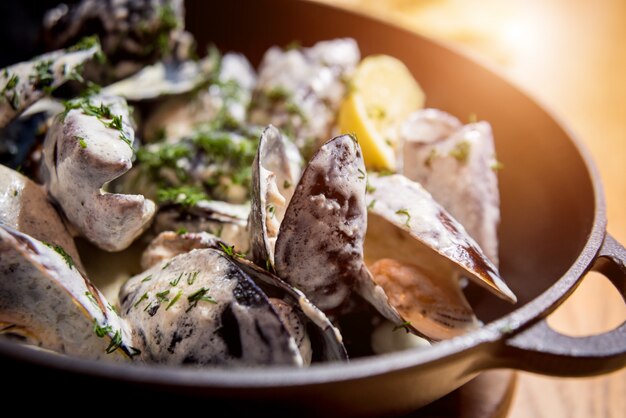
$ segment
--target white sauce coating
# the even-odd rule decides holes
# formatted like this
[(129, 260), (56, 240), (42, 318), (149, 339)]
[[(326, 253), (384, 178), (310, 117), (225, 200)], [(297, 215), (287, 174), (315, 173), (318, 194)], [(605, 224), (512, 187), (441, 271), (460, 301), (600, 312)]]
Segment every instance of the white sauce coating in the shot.
[(497, 231), (500, 219), (498, 180), (495, 171), (498, 165), (495, 155), (494, 139), (490, 125), (486, 122), (472, 123), (464, 126), (453, 116), (435, 109), (426, 109), (415, 113), (400, 127), (404, 143), (404, 174), (410, 179), (418, 182), (453, 216), (462, 224), (496, 266), (498, 265), (498, 242)]
[[(30, 61), (18, 63), (10, 66), (0, 72), (0, 91), (4, 92), (0, 103), (0, 127), (4, 127), (24, 110), (48, 93), (41, 87), (37, 87), (37, 66), (51, 61), (50, 68), (53, 80), (46, 89), (54, 89), (70, 79), (74, 71), (87, 60), (91, 59), (100, 51), (100, 47), (97, 45), (87, 49), (75, 51), (61, 50), (50, 52), (34, 58)], [(13, 77), (17, 77), (17, 84), (8, 90), (7, 85)]]
[[(190, 364), (248, 366), (266, 364), (286, 364), (299, 366), (303, 364), (295, 342), (265, 295), (221, 252), (210, 249), (196, 249), (154, 266), (145, 272), (130, 279), (120, 292), (123, 311), (138, 338), (144, 341), (142, 359), (148, 362), (171, 364)], [(194, 302), (194, 295), (202, 294), (205, 298)]]
[(56, 117), (44, 140), (42, 174), (49, 193), (58, 203), (66, 217), (80, 233), (100, 248), (111, 251), (119, 251), (129, 246), (148, 226), (155, 212), (155, 203), (139, 195), (129, 195), (106, 193), (101, 189), (104, 184), (117, 178), (130, 169), (132, 165), (133, 150), (129, 144), (121, 138), (123, 134), (132, 145), (134, 138), (134, 132), (131, 126), (128, 108), (124, 100), (116, 97), (101, 96), (90, 98), (91, 105), (98, 107), (102, 104), (109, 106), (112, 114), (121, 118), (121, 131), (104, 125), (108, 120), (100, 120), (95, 116), (85, 115), (81, 109), (71, 109), (64, 118)]
[[(113, 310), (102, 294), (55, 250), (28, 236), (5, 226), (0, 224), (0, 310), (0, 322), (11, 324), (15, 324), (18, 335), (26, 336), (28, 343), (70, 355), (95, 359), (123, 360), (128, 358), (121, 350), (129, 351), (133, 345), (129, 327)], [(105, 352), (117, 332), (121, 349), (113, 347), (110, 353)], [(94, 322), (102, 329), (103, 334), (100, 338), (94, 331)]]

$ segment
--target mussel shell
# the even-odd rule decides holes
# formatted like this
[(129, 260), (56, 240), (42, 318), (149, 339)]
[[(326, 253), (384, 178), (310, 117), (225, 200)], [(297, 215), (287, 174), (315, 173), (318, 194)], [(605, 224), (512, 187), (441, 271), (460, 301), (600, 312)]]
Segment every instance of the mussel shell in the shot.
[[(127, 324), (120, 318), (98, 290), (72, 266), (69, 257), (33, 238), (0, 223), (0, 322), (5, 324), (1, 337), (11, 336), (26, 343), (70, 355), (94, 359), (124, 360), (137, 354)], [(13, 328), (7, 328), (7, 324), (13, 324)]]
[(119, 293), (123, 312), (142, 344), (142, 360), (149, 362), (167, 364), (226, 365), (233, 366), (276, 365), (302, 366), (303, 362), (295, 341), (264, 292), (223, 252), (212, 249), (197, 249), (187, 253), (181, 254), (130, 279)]
[(294, 144), (277, 129), (270, 124), (262, 133), (253, 165), (252, 178), (252, 201), (249, 221), (252, 258), (259, 266), (274, 266), (274, 256), (275, 242), (287, 207), (293, 194), (300, 175), (302, 160), (298, 151)]
[(401, 175), (380, 176), (370, 175), (369, 180), (371, 188), (367, 196), (369, 210), (367, 236), (365, 240), (365, 259), (368, 264), (382, 258), (389, 258), (414, 264), (436, 276), (443, 275), (451, 277), (465, 276), (504, 300), (515, 303), (516, 297), (501, 278), (495, 265), (486, 257), (473, 239), (466, 233), (464, 228), (418, 184)]
[(366, 226), (365, 185), (365, 169), (360, 147), (355, 139), (347, 134), (328, 140), (314, 155), (307, 166), (293, 195), (281, 224), (275, 250), (275, 267), (277, 275), (293, 286), (303, 291), (306, 296), (325, 313), (339, 309), (348, 300), (363, 269), (363, 243)]

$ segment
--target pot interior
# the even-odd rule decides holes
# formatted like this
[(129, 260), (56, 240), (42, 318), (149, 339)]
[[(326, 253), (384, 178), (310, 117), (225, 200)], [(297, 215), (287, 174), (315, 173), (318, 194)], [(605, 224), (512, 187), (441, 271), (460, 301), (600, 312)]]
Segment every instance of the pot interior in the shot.
[(482, 66), (427, 39), (366, 17), (304, 1), (274, 0), (259, 0), (251, 2), (237, 0), (225, 2), (187, 1), (187, 27), (197, 38), (200, 52), (212, 42), (223, 51), (241, 51), (257, 65), (267, 47), (298, 41), (307, 46), (320, 40), (351, 36), (357, 40), (363, 56), (382, 53), (397, 57), (407, 65), (426, 93), (428, 107), (440, 108), (466, 121), (471, 113), (491, 123), (496, 140), (497, 156), (505, 168), (499, 172), (502, 218), (499, 232), (501, 275), (519, 298), (518, 305), (510, 305), (475, 287), (468, 288), (468, 298), (483, 321), (494, 320), (525, 304), (546, 290), (570, 268), (583, 249), (593, 226), (596, 202), (593, 183), (584, 159), (566, 131), (543, 109), (523, 93)]

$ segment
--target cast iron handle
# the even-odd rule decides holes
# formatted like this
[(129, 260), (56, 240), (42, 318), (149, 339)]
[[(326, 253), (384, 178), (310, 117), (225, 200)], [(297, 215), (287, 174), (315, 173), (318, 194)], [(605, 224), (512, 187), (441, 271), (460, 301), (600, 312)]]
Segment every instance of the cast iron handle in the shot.
[[(601, 334), (585, 337), (572, 337), (564, 335), (552, 329), (543, 318), (532, 326), (506, 340), (506, 358), (514, 363), (506, 366), (536, 373), (567, 377), (597, 375), (617, 370), (626, 366), (626, 321), (615, 329)], [(605, 275), (619, 291), (626, 302), (626, 249), (613, 238), (608, 233), (591, 269)]]

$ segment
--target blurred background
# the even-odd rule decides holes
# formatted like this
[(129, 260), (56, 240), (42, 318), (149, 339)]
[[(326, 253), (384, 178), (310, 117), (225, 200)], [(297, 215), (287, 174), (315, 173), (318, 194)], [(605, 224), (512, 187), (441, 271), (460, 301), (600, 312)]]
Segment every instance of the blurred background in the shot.
[[(590, 151), (599, 169), (604, 185), (609, 218), (608, 231), (622, 243), (626, 243), (626, 0), (581, 1), (575, 0), (316, 0), (368, 14), (442, 41), (484, 63), (507, 77), (546, 106), (567, 125)], [(626, 370), (603, 377), (579, 379), (555, 379), (520, 373), (515, 396), (508, 417), (514, 418), (607, 417), (626, 417)], [(589, 274), (571, 298), (549, 318), (550, 325), (569, 335), (583, 336), (609, 330), (626, 320), (626, 307), (608, 281), (599, 275)]]

